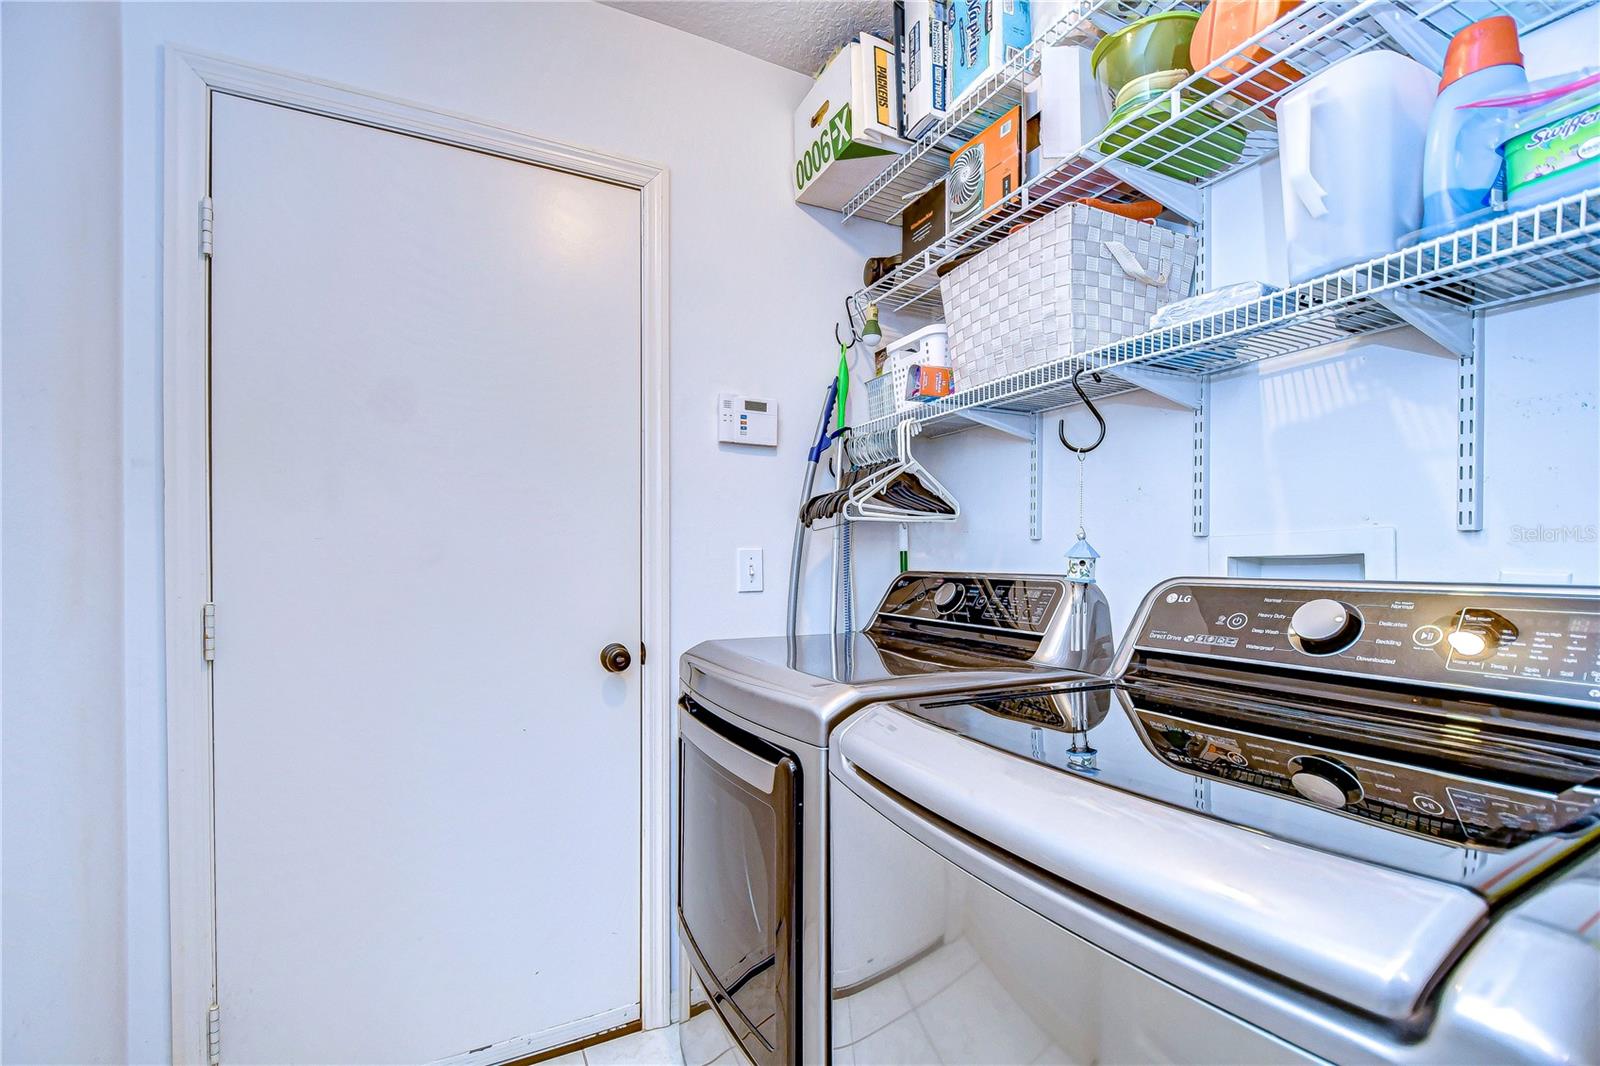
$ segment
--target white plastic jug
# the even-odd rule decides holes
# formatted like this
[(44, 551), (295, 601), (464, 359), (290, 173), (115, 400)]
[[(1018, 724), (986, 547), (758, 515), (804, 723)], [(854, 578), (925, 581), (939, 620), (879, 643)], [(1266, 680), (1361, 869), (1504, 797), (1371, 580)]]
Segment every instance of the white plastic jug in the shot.
[(1396, 250), (1398, 239), (1420, 227), (1422, 204), (1421, 171), (1427, 130), (1439, 75), (1398, 52), (1374, 50), (1350, 57), (1296, 86), (1276, 105), (1289, 277), (1295, 283)]

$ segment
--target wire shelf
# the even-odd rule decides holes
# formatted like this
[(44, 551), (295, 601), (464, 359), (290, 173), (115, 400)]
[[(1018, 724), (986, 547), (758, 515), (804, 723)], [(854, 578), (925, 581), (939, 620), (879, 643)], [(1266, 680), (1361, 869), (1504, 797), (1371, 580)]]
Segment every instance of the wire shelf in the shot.
[(1319, 277), (1213, 315), (1139, 334), (1080, 354), (1071, 354), (908, 411), (860, 424), (854, 431), (858, 435), (887, 433), (906, 418), (922, 421), (930, 437), (956, 431), (976, 421), (963, 413), (978, 410), (1033, 414), (1079, 402), (1070, 382), (1081, 366), (1090, 371), (1079, 381), (1094, 399), (1142, 388), (1160, 392), (1162, 380), (1182, 385), (1260, 361), (1413, 323), (1418, 315), (1465, 324), (1472, 313), (1600, 283), (1600, 191), (1600, 187), (1496, 219)]
[(1146, 14), (1175, 9), (1199, 10), (1204, 0), (1162, 0), (1136, 7), (1125, 0), (1077, 0), (1076, 4), (1033, 41), (952, 108), (946, 116), (923, 134), (883, 172), (843, 207), (844, 218), (860, 217), (882, 222), (895, 222), (915, 196), (949, 172), (949, 155), (1022, 101), (1024, 86), (1038, 74), (1043, 51), (1057, 45), (1092, 42)]
[(1349, 57), (1377, 48), (1403, 51), (1438, 69), (1449, 38), (1464, 25), (1493, 13), (1512, 14), (1524, 34), (1593, 4), (1593, 0), (1315, 0), (1300, 6), (1255, 37), (1216, 59), (1207, 71), (1227, 66), (1240, 74), (1223, 85), (1195, 73), (1154, 102), (1020, 187), (1009, 200), (972, 224), (946, 236), (854, 296), (859, 306), (875, 302), (892, 311), (933, 319), (943, 315), (938, 278), (949, 267), (1069, 202), (1092, 198), (1118, 203), (1152, 197), (1196, 224), (1204, 221), (1199, 192), (1277, 153), (1275, 102), (1298, 83), (1281, 76), (1285, 64), (1306, 79)]

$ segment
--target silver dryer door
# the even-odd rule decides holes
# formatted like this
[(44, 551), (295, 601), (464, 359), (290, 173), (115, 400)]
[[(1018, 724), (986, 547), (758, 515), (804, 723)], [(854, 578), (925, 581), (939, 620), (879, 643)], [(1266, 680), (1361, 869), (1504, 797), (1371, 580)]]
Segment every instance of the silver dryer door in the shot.
[(799, 769), (795, 759), (685, 697), (680, 702), (680, 820), (678, 906), (680, 925), (695, 968), (715, 1007), (756, 1066), (774, 1066), (794, 1060), (798, 1019), (797, 984)]

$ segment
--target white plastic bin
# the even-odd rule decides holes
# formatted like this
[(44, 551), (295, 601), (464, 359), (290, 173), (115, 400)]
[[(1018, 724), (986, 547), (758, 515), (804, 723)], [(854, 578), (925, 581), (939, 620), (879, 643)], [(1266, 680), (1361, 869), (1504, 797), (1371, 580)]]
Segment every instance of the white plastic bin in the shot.
[(1289, 91), (1276, 106), (1289, 279), (1298, 282), (1391, 252), (1403, 236), (1419, 228), (1422, 210), (1421, 172), (1427, 128), (1435, 98), (1438, 74), (1396, 51), (1374, 50), (1345, 59)]

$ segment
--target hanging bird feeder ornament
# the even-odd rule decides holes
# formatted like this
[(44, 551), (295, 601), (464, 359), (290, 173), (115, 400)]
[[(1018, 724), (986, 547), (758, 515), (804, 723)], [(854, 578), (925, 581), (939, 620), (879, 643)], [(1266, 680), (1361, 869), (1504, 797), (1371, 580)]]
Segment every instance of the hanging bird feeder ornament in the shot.
[(1067, 554), (1068, 564), (1066, 577), (1071, 581), (1086, 584), (1095, 583), (1098, 554), (1086, 540), (1080, 537)]

